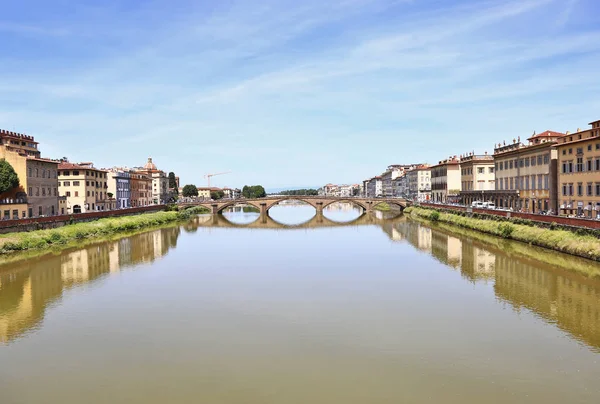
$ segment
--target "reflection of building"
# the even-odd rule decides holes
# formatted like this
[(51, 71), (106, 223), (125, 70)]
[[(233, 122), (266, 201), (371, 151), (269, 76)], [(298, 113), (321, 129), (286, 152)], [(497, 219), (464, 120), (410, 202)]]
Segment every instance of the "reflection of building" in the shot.
[(152, 260), (166, 254), (170, 248), (175, 247), (180, 231), (178, 227), (157, 230), (153, 232), (136, 235), (112, 242), (99, 243), (73, 251), (66, 251), (56, 256), (50, 254), (19, 262), (10, 262), (0, 265), (0, 342), (10, 342), (19, 337), (35, 326), (43, 319), (44, 313), (49, 304), (61, 297), (64, 290), (77, 285), (88, 283), (119, 271), (128, 266)]

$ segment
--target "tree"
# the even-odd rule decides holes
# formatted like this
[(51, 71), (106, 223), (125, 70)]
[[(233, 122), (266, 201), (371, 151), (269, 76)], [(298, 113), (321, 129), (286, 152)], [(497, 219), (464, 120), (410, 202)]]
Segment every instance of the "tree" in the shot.
[(108, 192), (107, 195), (109, 199), (112, 199), (114, 194), (110, 192)]
[(198, 190), (196, 186), (191, 184), (190, 184), (183, 186), (182, 195), (185, 197), (191, 197), (198, 196)]
[(169, 172), (168, 177), (169, 184), (169, 188), (176, 189), (178, 188), (175, 173), (173, 172)]
[(215, 200), (222, 199), (224, 196), (224, 192), (221, 190), (217, 190), (219, 191), (211, 191), (210, 196), (211, 194), (211, 199)]
[(11, 190), (18, 187), (20, 185), (19, 178), (13, 167), (3, 158), (0, 162), (0, 194)]
[(260, 185), (255, 185), (251, 186), (244, 186), (242, 190), (242, 193), (243, 197), (251, 199), (256, 198), (262, 198), (266, 196), (266, 193), (264, 188)]
[(291, 196), (314, 196), (318, 195), (318, 191), (314, 189), (299, 189), (295, 190), (290, 190), (282, 191), (278, 194), (284, 195)]

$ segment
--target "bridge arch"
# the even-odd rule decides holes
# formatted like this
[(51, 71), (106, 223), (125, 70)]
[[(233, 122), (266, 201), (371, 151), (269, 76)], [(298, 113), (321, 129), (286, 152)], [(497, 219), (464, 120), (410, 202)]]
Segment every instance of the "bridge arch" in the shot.
[(405, 202), (384, 199), (382, 200), (375, 200), (372, 205), (372, 209), (379, 205), (383, 203), (385, 203), (388, 205), (395, 205), (399, 207), (402, 212), (406, 207), (407, 206)]
[(323, 209), (335, 203), (349, 203), (355, 206), (361, 207), (365, 213), (368, 209), (369, 210), (365, 204), (356, 200), (351, 199), (349, 198), (350, 199), (345, 199), (333, 200), (329, 202), (328, 202), (322, 206)]

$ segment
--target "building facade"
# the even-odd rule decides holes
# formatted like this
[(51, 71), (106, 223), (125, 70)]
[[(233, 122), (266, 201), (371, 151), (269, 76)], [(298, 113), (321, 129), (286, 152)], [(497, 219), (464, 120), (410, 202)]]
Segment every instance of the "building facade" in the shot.
[(108, 173), (103, 170), (95, 168), (91, 162), (80, 163), (74, 164), (67, 161), (61, 161), (58, 166), (58, 183), (59, 195), (66, 197), (67, 214), (75, 214), (96, 211), (110, 210), (113, 205), (107, 196), (108, 188)]
[(559, 139), (556, 145), (558, 166), (558, 189), (559, 215), (575, 215), (590, 218), (600, 218), (600, 121), (590, 122), (591, 128), (586, 130), (578, 130), (572, 134), (567, 134)]
[(557, 188), (557, 152), (555, 147), (557, 140), (563, 137), (563, 133), (551, 131), (546, 131), (528, 138), (528, 145), (521, 143), (520, 138), (507, 145), (499, 144), (494, 150), (494, 155), (496, 182), (496, 207), (531, 213), (538, 213), (549, 211), (556, 213), (558, 209)]
[(146, 164), (143, 167), (134, 169), (138, 172), (146, 174), (152, 181), (150, 200), (150, 204), (158, 205), (167, 203), (170, 199), (168, 175), (163, 171), (158, 169), (156, 165), (153, 163), (152, 158), (149, 157)]
[(448, 203), (457, 203), (460, 197), (461, 183), (460, 161), (456, 155), (445, 160), (440, 161), (437, 165), (431, 167), (431, 197), (433, 202)]
[(58, 214), (58, 196), (57, 161), (41, 158), (37, 143), (33, 137), (9, 131), (0, 130), (0, 159), (6, 160), (13, 168), (19, 178), (19, 186), (0, 195), (0, 218), (5, 219), (12, 219), (30, 217), (52, 216)]
[(475, 201), (485, 201), (494, 200), (493, 195), (493, 191), (495, 191), (495, 170), (494, 157), (486, 153), (483, 155), (477, 155), (473, 153), (466, 154), (460, 158), (461, 164), (461, 190), (460, 194), (462, 203), (469, 205)]
[(114, 200), (116, 209), (123, 209), (131, 207), (131, 174), (129, 171), (122, 169), (115, 168), (108, 170), (108, 193), (113, 195), (108, 197)]
[(151, 203), (152, 199), (152, 184), (153, 180), (146, 173), (139, 171), (131, 171), (130, 174), (131, 207), (142, 207), (147, 206)]
[(408, 183), (408, 199), (419, 202), (425, 202), (431, 200), (431, 168), (427, 165), (421, 165), (407, 172), (406, 175)]

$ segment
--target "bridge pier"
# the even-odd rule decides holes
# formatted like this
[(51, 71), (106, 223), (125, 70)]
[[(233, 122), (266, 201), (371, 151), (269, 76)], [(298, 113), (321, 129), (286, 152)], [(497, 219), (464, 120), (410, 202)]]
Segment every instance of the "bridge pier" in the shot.
[(315, 205), (316, 212), (317, 216), (321, 215), (322, 217), (323, 213), (323, 202), (317, 202)]
[(265, 203), (261, 203), (260, 206), (260, 215), (267, 215), (267, 204)]
[(219, 212), (220, 214), (219, 209), (219, 205), (217, 204), (212, 204), (211, 207), (211, 213), (214, 215), (218, 214)]

